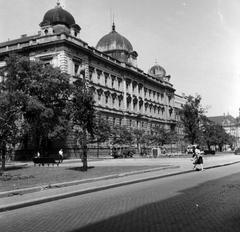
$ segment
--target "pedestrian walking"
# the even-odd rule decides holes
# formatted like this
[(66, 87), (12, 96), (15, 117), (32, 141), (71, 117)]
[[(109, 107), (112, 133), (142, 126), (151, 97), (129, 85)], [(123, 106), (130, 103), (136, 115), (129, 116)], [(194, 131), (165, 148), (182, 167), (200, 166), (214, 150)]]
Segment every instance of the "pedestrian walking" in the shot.
[(36, 158), (40, 158), (40, 152), (38, 151), (35, 157)]
[(203, 152), (200, 150), (199, 146), (196, 146), (194, 160), (193, 164), (194, 164), (193, 170), (194, 169), (195, 169), (197, 165), (200, 165), (201, 166), (201, 170), (204, 171), (203, 164), (203, 160), (202, 156)]
[(196, 151), (196, 146), (194, 144), (192, 147), (192, 158), (195, 158), (196, 154), (195, 149)]
[(63, 150), (61, 148), (59, 151), (59, 159), (62, 163), (63, 159)]

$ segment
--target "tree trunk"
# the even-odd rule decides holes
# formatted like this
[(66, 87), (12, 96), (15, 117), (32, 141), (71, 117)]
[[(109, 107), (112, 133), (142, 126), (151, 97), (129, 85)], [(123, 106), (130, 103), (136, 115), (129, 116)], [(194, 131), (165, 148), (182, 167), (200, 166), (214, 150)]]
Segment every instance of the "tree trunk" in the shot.
[(219, 146), (219, 150), (221, 153), (223, 149), (223, 145), (221, 143)]
[(83, 134), (82, 149), (83, 153), (82, 157), (83, 169), (85, 171), (87, 171), (88, 167), (87, 162), (87, 134), (85, 126), (83, 129)]
[(2, 162), (2, 166), (1, 167), (2, 171), (5, 171), (5, 167), (6, 155), (6, 146), (4, 142), (1, 147)]
[(208, 150), (211, 150), (211, 147), (209, 143), (206, 145), (208, 146)]
[(99, 158), (99, 138), (97, 141), (97, 158)]
[(139, 155), (141, 152), (141, 145), (138, 141), (137, 144), (137, 149)]

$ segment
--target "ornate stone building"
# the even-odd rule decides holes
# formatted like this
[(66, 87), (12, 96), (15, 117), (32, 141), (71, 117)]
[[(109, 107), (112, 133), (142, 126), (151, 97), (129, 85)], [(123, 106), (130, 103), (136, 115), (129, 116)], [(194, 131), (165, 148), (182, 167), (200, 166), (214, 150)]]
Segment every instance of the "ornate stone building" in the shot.
[(81, 40), (80, 33), (81, 28), (75, 21), (74, 17), (57, 3), (56, 7), (46, 12), (40, 25), (40, 30), (37, 35), (29, 36), (23, 35), (18, 39), (0, 43), (0, 67), (4, 65), (3, 59), (8, 53), (13, 51), (28, 56), (34, 60), (38, 59), (48, 64), (60, 67), (62, 71), (70, 74), (73, 82), (80, 78), (80, 70), (84, 68), (89, 87), (94, 90), (94, 96), (96, 103), (96, 109), (113, 125), (125, 125), (149, 131), (152, 126), (161, 124), (169, 128), (177, 128), (178, 133), (182, 133), (182, 128), (179, 123), (178, 110), (185, 98), (175, 94), (175, 90), (173, 86), (170, 82), (170, 77), (160, 65), (156, 64), (146, 73), (137, 66), (138, 53), (133, 48), (132, 44), (123, 36), (117, 32), (114, 23), (110, 33), (102, 37), (95, 47), (91, 46), (86, 42)]
[[(224, 113), (222, 116), (216, 116), (208, 117), (209, 120), (222, 126), (223, 128), (226, 132), (227, 133), (233, 136), (236, 140), (234, 146), (236, 147), (240, 147), (240, 129), (239, 122), (233, 116)], [(240, 114), (240, 108), (239, 110), (239, 116)]]

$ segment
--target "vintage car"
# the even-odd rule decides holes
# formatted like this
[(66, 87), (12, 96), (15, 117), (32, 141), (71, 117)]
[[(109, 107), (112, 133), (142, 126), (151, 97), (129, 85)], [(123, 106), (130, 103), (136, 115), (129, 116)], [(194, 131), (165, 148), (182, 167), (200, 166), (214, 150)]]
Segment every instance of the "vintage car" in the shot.
[(207, 155), (208, 154), (215, 155), (217, 153), (213, 150), (204, 150), (204, 154)]
[(132, 158), (135, 153), (135, 148), (127, 146), (120, 146), (118, 147), (113, 147), (112, 150), (112, 154), (113, 158), (130, 158), (128, 157)]
[(240, 155), (240, 148), (236, 148), (234, 152), (235, 155)]

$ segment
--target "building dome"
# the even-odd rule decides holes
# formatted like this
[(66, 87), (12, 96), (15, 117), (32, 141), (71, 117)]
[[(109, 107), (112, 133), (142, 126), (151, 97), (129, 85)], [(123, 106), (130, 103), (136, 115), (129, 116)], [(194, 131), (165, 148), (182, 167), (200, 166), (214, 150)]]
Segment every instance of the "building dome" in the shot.
[(60, 33), (64, 33), (69, 34), (72, 36), (77, 37), (81, 29), (79, 25), (75, 24), (75, 20), (72, 15), (61, 7), (59, 2), (58, 2), (56, 7), (46, 12), (43, 18), (43, 20), (40, 24), (41, 30), (41, 35), (46, 36), (46, 35), (50, 35), (55, 33), (59, 34)]
[(165, 69), (156, 63), (154, 66), (149, 69), (148, 74), (155, 77), (160, 76), (166, 76), (166, 73)]
[(166, 75), (166, 72), (164, 68), (157, 64), (157, 61), (154, 66), (149, 69), (148, 74), (157, 79), (158, 80), (165, 81), (169, 82), (169, 81), (171, 77), (170, 75)]
[(108, 34), (102, 37), (99, 41), (96, 46), (96, 49), (102, 52), (105, 52), (117, 50), (125, 51), (128, 53), (129, 53), (133, 52), (133, 48), (131, 44), (126, 38), (115, 31), (115, 26), (113, 23), (112, 31)]
[(96, 49), (122, 62), (128, 63), (129, 64), (135, 67), (137, 66), (137, 57), (138, 55), (136, 51), (133, 51), (133, 48), (131, 44), (126, 38), (115, 31), (115, 26), (113, 22), (112, 30), (110, 33), (102, 37), (99, 41), (96, 46)]
[(73, 16), (67, 11), (63, 9), (62, 8), (59, 3), (56, 4), (58, 5), (54, 8), (46, 12), (43, 18), (43, 20), (40, 24), (41, 27), (45, 25), (49, 25), (64, 24), (69, 27), (73, 25), (75, 25), (75, 20)]

